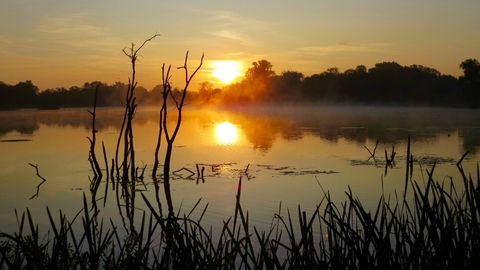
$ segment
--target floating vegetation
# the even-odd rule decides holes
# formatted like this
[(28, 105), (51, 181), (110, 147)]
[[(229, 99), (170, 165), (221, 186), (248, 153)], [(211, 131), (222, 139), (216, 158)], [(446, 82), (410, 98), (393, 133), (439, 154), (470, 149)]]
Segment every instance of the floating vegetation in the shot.
[(0, 140), (0, 142), (22, 142), (33, 141), (30, 139), (8, 139), (4, 140)]
[(322, 170), (311, 168), (303, 168), (301, 169), (290, 166), (286, 166), (276, 167), (272, 165), (256, 164), (248, 164), (246, 167), (242, 165), (241, 166), (236, 163), (230, 162), (225, 162), (223, 163), (199, 163), (195, 164), (195, 168), (190, 168), (192, 165), (173, 171), (170, 177), (173, 180), (196, 180), (198, 184), (200, 180), (204, 183), (206, 179), (210, 177), (218, 178), (227, 176), (231, 178), (246, 177), (248, 181), (257, 178), (257, 175), (263, 172), (272, 172), (273, 175), (290, 176), (294, 177), (297, 176), (323, 174), (335, 174), (340, 172), (329, 170)]
[(283, 171), (279, 173), (282, 175), (295, 176), (306, 175), (325, 174), (333, 174), (340, 173), (332, 170), (328, 171), (310, 170), (299, 170), (297, 171)]
[(261, 167), (267, 170), (272, 170), (277, 171), (286, 170), (292, 167), (287, 166), (279, 167), (275, 167), (272, 165), (257, 165), (255, 166)]
[(328, 171), (315, 169), (300, 169), (293, 167), (289, 166), (275, 167), (271, 165), (255, 165), (262, 168), (266, 170), (275, 171), (279, 173), (274, 173), (280, 175), (297, 176), (306, 175), (313, 174), (311, 175), (318, 174), (331, 174), (340, 173), (335, 171), (331, 170)]
[[(423, 165), (432, 165), (436, 163), (439, 164), (443, 164), (448, 163), (455, 164), (455, 159), (450, 157), (427, 156), (422, 156), (418, 157), (418, 156), (414, 157), (414, 162), (419, 163)], [(366, 160), (353, 159), (349, 160), (351, 166), (369, 166), (374, 165), (378, 167), (384, 167), (387, 163), (384, 159), (379, 160), (375, 160), (370, 158)]]
[(414, 157), (414, 161), (415, 161), (421, 164), (432, 165), (436, 163), (437, 164), (449, 163), (454, 164), (456, 163), (454, 159), (450, 157), (445, 157), (427, 156), (422, 156), (420, 157)]
[[(335, 174), (340, 172), (331, 170), (305, 169), (306, 168), (300, 169), (289, 166), (276, 167), (272, 165), (252, 164), (248, 164), (247, 167), (238, 167), (236, 163), (226, 162), (227, 163), (209, 164), (204, 164), (202, 163), (196, 164), (197, 168), (197, 174), (191, 169), (184, 167), (173, 172), (171, 178), (177, 180), (181, 179), (188, 180), (195, 180), (195, 175), (200, 175), (201, 178), (208, 177), (221, 177), (227, 173), (230, 177), (236, 177), (245, 176), (249, 180), (256, 178), (255, 174), (263, 173), (261, 171), (272, 171), (274, 175), (291, 176), (313, 175), (318, 174)], [(202, 168), (201, 173), (199, 168)]]
[[(374, 166), (382, 165), (380, 162), (376, 162), (376, 161), (370, 159), (366, 160), (363, 160), (354, 159), (350, 160), (350, 165), (353, 166), (367, 166), (376, 165)], [(382, 164), (385, 165), (385, 162)]]

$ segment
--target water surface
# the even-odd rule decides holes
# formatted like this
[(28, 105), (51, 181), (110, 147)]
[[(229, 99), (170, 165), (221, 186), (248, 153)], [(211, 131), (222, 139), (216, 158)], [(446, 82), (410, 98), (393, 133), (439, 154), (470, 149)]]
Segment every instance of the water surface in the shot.
[[(336, 203), (346, 200), (345, 192), (350, 187), (365, 205), (374, 207), (382, 193), (402, 192), (405, 182), (405, 167), (407, 140), (409, 135), (415, 163), (413, 178), (421, 183), (427, 178), (426, 172), (436, 163), (434, 178), (438, 181), (462, 181), (455, 165), (465, 152), (470, 151), (462, 164), (467, 172), (475, 173), (480, 143), (480, 110), (418, 108), (314, 107), (306, 108), (273, 108), (226, 110), (194, 109), (186, 110), (173, 153), (172, 168), (175, 172), (171, 186), (174, 210), (186, 214), (201, 197), (200, 208), (209, 206), (203, 222), (216, 227), (233, 214), (239, 178), (243, 179), (241, 203), (244, 209), (248, 210), (252, 224), (265, 229), (282, 205), (281, 214), (285, 214), (287, 209), (296, 211), (298, 204), (307, 212), (312, 212), (327, 191)], [(0, 230), (5, 231), (16, 230), (15, 208), (21, 213), (29, 208), (39, 224), (48, 224), (45, 209), (47, 205), (55, 214), (60, 210), (72, 217), (81, 210), (83, 193), (91, 199), (89, 188), (93, 174), (88, 160), (89, 142), (87, 137), (91, 137), (91, 116), (86, 109), (64, 109), (56, 111), (25, 110), (0, 113)], [(146, 168), (145, 185), (138, 188), (151, 200), (155, 201), (155, 189), (150, 176), (158, 130), (158, 112), (152, 108), (138, 111), (134, 121), (134, 134), (137, 166)], [(114, 156), (123, 111), (119, 109), (99, 109), (97, 119), (97, 157), (104, 168), (102, 148), (104, 142), (109, 162)], [(97, 199), (107, 196), (107, 204), (100, 208), (103, 216), (120, 223), (119, 212), (113, 191), (104, 192), (106, 183), (104, 178)], [(395, 165), (386, 171), (385, 150), (388, 156), (395, 150)], [(197, 165), (204, 168), (204, 181), (197, 182)], [(42, 180), (36, 175), (36, 170), (29, 163), (38, 166), (40, 175), (47, 180), (37, 189)], [(141, 213), (146, 208), (138, 195), (137, 211)], [(372, 152), (378, 140), (374, 160), (366, 148)], [(164, 204), (164, 194), (159, 195)]]

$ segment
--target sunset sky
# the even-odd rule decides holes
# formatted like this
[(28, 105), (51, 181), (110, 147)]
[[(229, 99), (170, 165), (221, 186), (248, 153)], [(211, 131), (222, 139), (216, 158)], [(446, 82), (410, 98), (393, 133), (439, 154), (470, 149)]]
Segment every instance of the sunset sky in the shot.
[[(361, 64), (370, 69), (375, 63), (393, 61), (406, 66), (414, 64), (427, 66), (456, 77), (462, 74), (458, 64), (469, 58), (480, 58), (480, 0), (401, 0), (357, 0), (353, 1), (333, 0), (223, 1), (99, 0), (1, 0), (0, 5), (0, 81), (11, 85), (29, 79), (42, 90), (49, 88), (79, 86), (86, 82), (98, 80), (110, 84), (119, 81), (127, 83), (130, 75), (130, 63), (121, 50), (133, 43), (139, 44), (156, 33), (161, 35), (143, 47), (137, 69), (138, 84), (150, 89), (161, 82), (161, 67), (164, 63), (175, 68), (183, 65), (185, 54), (189, 50), (189, 67), (194, 69), (205, 52), (204, 64), (193, 85), (195, 91), (199, 82), (210, 81), (220, 88), (224, 83), (213, 77), (216, 60), (231, 60), (240, 64), (240, 78), (252, 62), (264, 59), (270, 61), (278, 75), (285, 70), (299, 71), (308, 76), (336, 66), (342, 72)], [(174, 87), (184, 87), (184, 74), (176, 70), (172, 78)]]

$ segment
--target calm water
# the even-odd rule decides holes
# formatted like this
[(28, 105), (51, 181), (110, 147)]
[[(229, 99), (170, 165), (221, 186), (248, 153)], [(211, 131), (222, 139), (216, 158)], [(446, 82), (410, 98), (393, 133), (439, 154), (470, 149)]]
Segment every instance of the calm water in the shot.
[[(252, 109), (240, 111), (187, 110), (173, 151), (172, 170), (184, 169), (175, 174), (171, 186), (175, 212), (188, 213), (194, 204), (201, 198), (199, 213), (209, 203), (203, 223), (216, 227), (233, 214), (239, 177), (243, 178), (241, 202), (244, 209), (249, 211), (251, 224), (264, 229), (268, 228), (274, 213), (278, 213), (280, 204), (282, 216), (289, 209), (295, 212), (299, 203), (306, 212), (312, 212), (323, 196), (322, 189), (330, 193), (334, 201), (342, 202), (346, 199), (345, 192), (349, 186), (366, 206), (374, 206), (382, 193), (382, 180), (385, 193), (402, 192), (405, 179), (406, 139), (411, 136), (415, 165), (413, 178), (421, 183), (426, 177), (425, 170), (432, 167), (433, 161), (438, 163), (433, 177), (438, 181), (450, 180), (461, 181), (455, 164), (466, 151), (470, 151), (463, 163), (465, 170), (473, 174), (480, 159), (480, 111), (414, 108), (373, 108), (319, 107), (315, 108), (286, 108)], [(81, 209), (83, 193), (90, 200), (89, 182), (93, 175), (88, 159), (89, 142), (87, 138), (91, 136), (91, 117), (85, 108), (54, 111), (26, 111), (0, 112), (0, 231), (16, 230), (15, 208), (21, 213), (29, 208), (40, 225), (48, 224), (46, 205), (54, 214), (61, 210), (72, 218)], [(157, 111), (144, 109), (138, 112), (134, 121), (137, 166), (147, 165), (146, 175), (150, 175), (158, 129)], [(97, 114), (97, 156), (104, 167), (101, 143), (105, 144), (108, 161), (114, 156), (118, 131), (122, 120), (122, 110), (102, 109)], [(107, 191), (107, 205), (99, 204), (102, 215), (120, 223), (119, 212), (113, 191)], [(139, 188), (153, 202), (155, 198), (155, 188), (148, 176)], [(395, 166), (385, 173), (385, 149), (391, 154), (393, 146), (396, 153)], [(205, 168), (205, 182), (196, 183), (197, 175), (191, 176), (187, 169), (196, 173), (196, 164)], [(34, 196), (41, 181), (30, 163), (37, 165), (41, 176), (47, 179), (39, 188), (38, 196)], [(373, 152), (377, 139), (376, 160), (369, 159), (370, 155), (365, 146)], [(105, 195), (105, 180), (96, 197), (102, 199)], [(146, 208), (138, 195), (138, 214)], [(161, 192), (160, 197), (164, 205), (164, 196)]]

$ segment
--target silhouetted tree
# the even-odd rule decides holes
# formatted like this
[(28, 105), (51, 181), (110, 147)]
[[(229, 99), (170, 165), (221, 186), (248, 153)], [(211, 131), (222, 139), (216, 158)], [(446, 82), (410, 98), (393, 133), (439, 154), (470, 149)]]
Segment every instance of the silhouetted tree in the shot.
[(480, 84), (480, 64), (478, 60), (476, 59), (467, 59), (460, 64), (460, 68), (464, 70), (464, 75), (459, 78), (466, 79), (470, 82), (476, 84)]
[(338, 68), (334, 67), (328, 69), (320, 74), (315, 74), (310, 77), (305, 79), (304, 84), (302, 91), (305, 97), (310, 100), (312, 99), (317, 100), (323, 101), (332, 102), (336, 100), (338, 96), (338, 80), (340, 76)]
[(4, 83), (0, 83), (0, 108), (5, 109), (27, 108), (31, 107), (35, 107), (37, 103), (37, 94), (39, 90), (30, 80), (24, 82), (20, 82), (14, 86), (8, 85)]
[(470, 107), (480, 107), (480, 64), (477, 59), (467, 59), (461, 63), (459, 67), (463, 69), (464, 75), (459, 77), (465, 97)]
[(261, 61), (254, 62), (252, 63), (253, 67), (249, 68), (245, 74), (245, 81), (259, 81), (266, 80), (274, 76), (275, 76), (275, 71), (273, 70), (273, 66), (269, 61), (265, 60), (259, 60)]
[[(187, 92), (185, 98), (185, 104), (206, 105), (244, 105), (269, 102), (277, 104), (284, 102), (296, 102), (303, 99), (314, 102), (331, 103), (375, 105), (440, 106), (451, 106), (458, 107), (465, 106), (476, 107), (480, 106), (480, 65), (477, 59), (467, 59), (459, 65), (465, 74), (458, 79), (448, 75), (442, 75), (438, 70), (420, 65), (402, 66), (395, 62), (382, 62), (369, 69), (363, 64), (342, 73), (335, 66), (321, 73), (306, 77), (302, 73), (288, 70), (277, 76), (271, 63), (266, 60), (262, 60), (252, 63), (241, 82), (227, 85), (222, 89), (214, 89), (210, 82), (201, 83), (197, 92)], [(79, 87), (47, 89), (40, 92), (29, 80), (13, 86), (0, 82), (0, 109), (11, 109), (29, 107), (81, 107), (90, 106), (96, 85), (100, 85), (97, 100), (97, 106), (123, 106), (128, 87), (125, 83), (117, 82), (111, 85), (97, 81), (87, 82)], [(145, 105), (157, 105), (161, 103), (163, 86), (159, 85), (150, 90), (138, 86), (134, 94), (135, 99)], [(171, 94), (177, 98), (181, 96), (180, 89), (172, 89)]]
[(69, 93), (67, 89), (62, 87), (56, 87), (58, 88), (51, 89), (47, 89), (43, 91), (38, 94), (38, 104), (39, 108), (54, 108), (67, 107), (66, 98), (66, 97)]
[(198, 86), (198, 92), (196, 96), (195, 94), (195, 103), (199, 105), (210, 105), (217, 102), (215, 99), (218, 98), (215, 94), (219, 92), (214, 92), (214, 86), (211, 82), (205, 81)]
[(291, 103), (297, 101), (301, 98), (301, 90), (303, 82), (304, 76), (302, 73), (294, 71), (288, 70), (290, 71), (283, 71), (281, 75), (271, 77), (263, 95), (263, 101), (276, 104), (286, 102)]
[(273, 69), (273, 65), (269, 61), (265, 60), (260, 60), (252, 63), (253, 67), (249, 68), (245, 74), (244, 80), (242, 81), (242, 85), (244, 88), (244, 92), (246, 95), (251, 97), (255, 100), (266, 100), (266, 91), (269, 85), (270, 81), (275, 75), (275, 71)]
[(304, 78), (305, 78), (303, 74), (299, 72), (289, 70), (287, 71), (283, 71), (281, 75), (273, 77), (270, 87), (271, 99), (278, 101), (287, 101), (291, 102), (297, 100), (301, 97), (301, 90)]
[(0, 110), (5, 110), (14, 108), (9, 104), (9, 88), (10, 86), (5, 83), (0, 81)]
[(22, 100), (20, 103), (23, 103), (24, 108), (25, 107), (31, 107), (35, 106), (36, 102), (37, 94), (39, 91), (38, 87), (33, 84), (30, 80), (26, 80), (28, 81), (17, 83), (19, 84), (15, 85), (16, 90), (16, 94), (19, 95)]
[(363, 65), (358, 65), (355, 69), (351, 69), (347, 70), (341, 76), (340, 83), (340, 94), (344, 102), (350, 102), (355, 103), (368, 104), (370, 98), (371, 92), (371, 88), (370, 84), (371, 80), (367, 72), (367, 68)]
[(372, 83), (372, 88), (371, 99), (376, 103), (382, 102), (384, 105), (388, 105), (397, 104), (403, 103), (403, 98), (405, 97), (405, 93), (402, 93), (404, 89), (404, 81), (402, 80), (403, 72), (403, 67), (395, 62), (381, 62), (383, 63), (378, 63), (372, 68), (368, 70), (369, 76), (374, 83)]
[(202, 93), (206, 94), (208, 92), (213, 91), (214, 86), (211, 82), (205, 81), (201, 83), (200, 84), (198, 88), (198, 90), (201, 94)]

